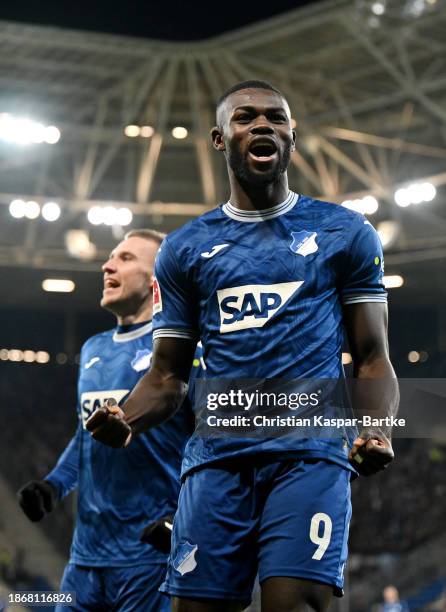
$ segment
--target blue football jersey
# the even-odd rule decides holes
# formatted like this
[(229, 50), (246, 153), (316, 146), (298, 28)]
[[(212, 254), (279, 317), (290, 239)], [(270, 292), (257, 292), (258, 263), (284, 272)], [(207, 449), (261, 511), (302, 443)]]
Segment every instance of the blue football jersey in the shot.
[[(376, 232), (364, 216), (340, 206), (290, 192), (286, 200), (278, 205), (263, 211), (243, 211), (227, 203), (193, 220), (166, 238), (158, 254), (155, 267), (156, 287), (154, 311), (154, 337), (174, 337), (201, 340), (206, 368), (204, 378), (235, 379), (338, 379), (343, 377), (342, 348), (344, 334), (342, 322), (342, 305), (363, 302), (386, 302), (387, 295), (382, 282), (383, 270), (382, 248)], [(245, 453), (295, 451), (302, 455), (326, 458), (346, 466), (351, 438), (326, 439), (289, 437), (271, 439), (228, 437), (201, 437), (196, 432), (187, 445), (182, 472), (215, 460)]]
[[(186, 442), (193, 429), (193, 413), (188, 402), (167, 422), (135, 437), (125, 449), (112, 449), (94, 440), (85, 428), (87, 418), (109, 398), (114, 398), (121, 404), (150, 366), (152, 354), (152, 323), (147, 323), (101, 333), (89, 339), (82, 348), (78, 384), (78, 400), (79, 426), (76, 435), (47, 479), (55, 484), (62, 496), (78, 485), (78, 503), (76, 525), (72, 544), (70, 561), (75, 564), (89, 566), (129, 566), (141, 563), (163, 563), (167, 557), (139, 539), (142, 531), (149, 522), (175, 512), (180, 485), (179, 476), (182, 457)], [(196, 372), (199, 360), (195, 359), (193, 368)]]

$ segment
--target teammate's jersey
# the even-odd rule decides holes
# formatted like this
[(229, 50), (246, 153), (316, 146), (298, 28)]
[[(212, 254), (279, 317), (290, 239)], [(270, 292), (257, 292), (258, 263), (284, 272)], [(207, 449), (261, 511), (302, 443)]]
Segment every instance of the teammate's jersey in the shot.
[[(155, 270), (154, 338), (171, 337), (201, 339), (207, 378), (234, 379), (337, 379), (344, 376), (341, 351), (343, 342), (342, 305), (364, 302), (386, 302), (386, 293), (382, 282), (383, 268), (382, 249), (376, 232), (364, 216), (337, 205), (290, 193), (288, 198), (280, 204), (264, 211), (243, 211), (227, 203), (190, 222), (166, 238), (158, 254)], [(250, 452), (289, 451), (330, 459), (346, 466), (350, 440), (339, 438), (333, 440), (288, 438), (260, 439), (201, 437), (195, 433), (187, 445), (182, 472), (217, 459)]]
[[(80, 423), (76, 434), (47, 479), (56, 485), (62, 497), (78, 484), (78, 510), (70, 562), (87, 566), (119, 566), (165, 562), (165, 556), (147, 544), (139, 541), (142, 530), (151, 521), (175, 512), (179, 490), (179, 474), (184, 447), (193, 427), (193, 414), (187, 401), (171, 420), (135, 437), (126, 449), (112, 449), (94, 440), (85, 428), (85, 422), (95, 409), (103, 405), (107, 398), (114, 398), (121, 404), (150, 366), (152, 352), (152, 324), (149, 322), (108, 331), (94, 336), (82, 347), (78, 385), (78, 410)], [(198, 369), (195, 360), (193, 371)]]

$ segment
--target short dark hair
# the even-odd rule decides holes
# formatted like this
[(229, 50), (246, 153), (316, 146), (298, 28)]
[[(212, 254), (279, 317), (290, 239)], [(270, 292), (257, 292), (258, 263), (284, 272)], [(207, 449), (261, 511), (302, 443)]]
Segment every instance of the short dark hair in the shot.
[(135, 229), (131, 230), (125, 234), (124, 239), (127, 239), (133, 237), (139, 237), (148, 240), (152, 240), (160, 245), (166, 236), (167, 235), (156, 230), (150, 229)]
[(276, 88), (269, 83), (265, 81), (259, 80), (248, 80), (237, 83), (232, 86), (222, 94), (218, 100), (216, 106), (217, 110), (220, 106), (228, 96), (237, 91), (245, 89), (264, 89), (268, 90), (273, 91), (285, 99), (282, 93)]

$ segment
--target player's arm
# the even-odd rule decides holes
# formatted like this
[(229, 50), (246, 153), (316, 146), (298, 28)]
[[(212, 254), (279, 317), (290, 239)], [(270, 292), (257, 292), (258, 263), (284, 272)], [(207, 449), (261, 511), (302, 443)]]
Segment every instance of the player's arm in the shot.
[(387, 303), (364, 302), (344, 305), (344, 322), (353, 361), (354, 376), (357, 380), (353, 392), (353, 407), (356, 416), (370, 415), (374, 419), (383, 419), (381, 427), (363, 427), (350, 452), (350, 459), (357, 470), (364, 475), (370, 475), (385, 468), (393, 459), (393, 452), (391, 444), (391, 426), (385, 423), (386, 418), (394, 416), (398, 410), (399, 394), (396, 376), (389, 358), (387, 334)]
[(81, 424), (61, 455), (54, 469), (43, 480), (34, 480), (27, 483), (18, 491), (17, 496), (19, 504), (28, 518), (33, 521), (40, 521), (44, 516), (52, 511), (58, 502), (77, 486), (78, 482), (79, 458), (79, 454), (81, 430)]
[(160, 424), (169, 419), (180, 407), (187, 394), (189, 376), (196, 345), (196, 340), (171, 337), (162, 337), (154, 340), (152, 363), (149, 372), (142, 377), (126, 401), (120, 409), (117, 405), (109, 405), (96, 411), (88, 420), (86, 426), (96, 440), (113, 447), (119, 448), (128, 444), (133, 435)]

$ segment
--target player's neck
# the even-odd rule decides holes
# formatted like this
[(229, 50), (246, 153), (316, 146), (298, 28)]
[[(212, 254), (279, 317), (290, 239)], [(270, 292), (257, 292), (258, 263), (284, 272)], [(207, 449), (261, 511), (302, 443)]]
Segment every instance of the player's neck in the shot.
[(270, 208), (285, 201), (289, 192), (287, 174), (285, 173), (281, 176), (279, 182), (259, 185), (253, 185), (241, 184), (234, 175), (230, 174), (230, 184), (231, 188), (230, 203), (235, 207), (244, 210), (262, 210)]
[(142, 308), (137, 312), (130, 313), (126, 314), (116, 314), (117, 322), (118, 325), (123, 326), (130, 325), (143, 322), (148, 321), (152, 319), (152, 300), (150, 303)]

